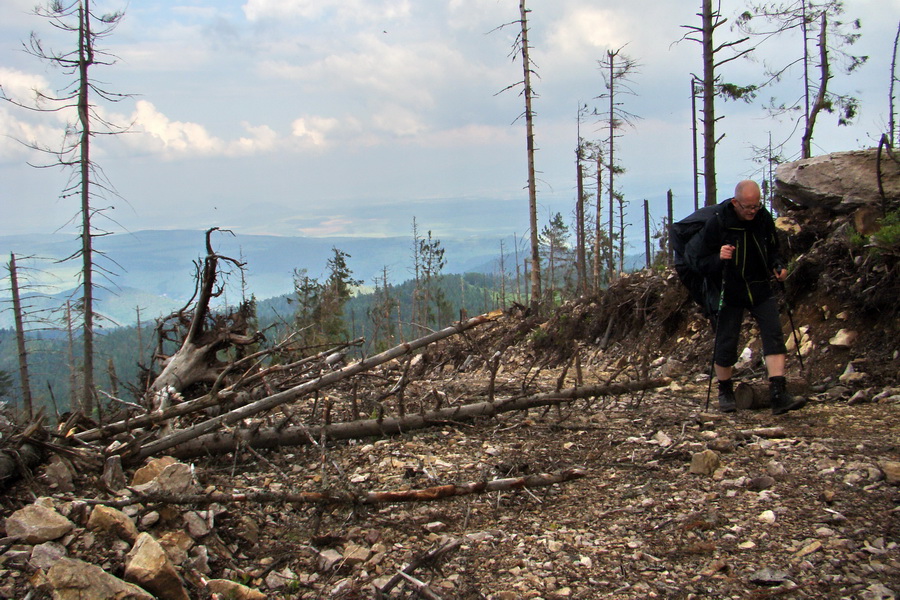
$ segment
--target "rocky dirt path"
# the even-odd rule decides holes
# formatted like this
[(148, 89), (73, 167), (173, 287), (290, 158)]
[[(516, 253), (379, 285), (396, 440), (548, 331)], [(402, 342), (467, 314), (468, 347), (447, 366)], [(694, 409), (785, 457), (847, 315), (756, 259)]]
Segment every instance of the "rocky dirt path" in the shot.
[[(583, 467), (588, 476), (549, 487), (474, 495), (431, 502), (327, 507), (279, 502), (223, 503), (210, 506), (132, 506), (125, 508), (139, 527), (161, 540), (169, 531), (190, 533), (177, 568), (192, 598), (213, 597), (202, 582), (216, 577), (242, 583), (269, 598), (368, 598), (418, 556), (453, 541), (459, 543), (430, 566), (422, 566), (410, 575), (427, 586), (421, 597), (510, 599), (517, 598), (894, 598), (900, 588), (900, 535), (896, 463), (900, 458), (900, 390), (890, 390), (879, 402), (854, 404), (819, 396), (804, 410), (777, 418), (764, 411), (742, 411), (728, 417), (703, 412), (706, 386), (682, 381), (640, 397), (581, 400), (562, 407), (507, 414), (472, 424), (453, 424), (385, 439), (336, 444), (324, 451), (316, 447), (245, 453), (195, 464), (194, 476), (200, 489), (224, 491), (293, 491), (330, 489), (395, 490), (500, 478)], [(120, 576), (130, 544), (77, 523), (74, 532), (62, 540), (65, 552)], [(0, 593), (7, 597), (50, 597), (34, 562), (34, 547), (18, 544), (1, 556)], [(384, 597), (412, 598), (412, 583), (405, 580)], [(37, 495), (54, 493), (42, 476), (25, 487)], [(60, 512), (73, 509), (57, 498)], [(696, 456), (712, 457), (711, 463), (699, 462)]]
[[(577, 405), (565, 409), (570, 418), (555, 425), (556, 415), (514, 416), (474, 427), (455, 428), (342, 449), (340, 462), (355, 465), (350, 474), (378, 487), (429, 485), (428, 479), (465, 481), (513, 473), (551, 471), (579, 464), (589, 470), (587, 478), (532, 492), (513, 492), (411, 506), (387, 506), (371, 515), (337, 523), (345, 515), (329, 515), (336, 545), (374, 539), (381, 556), (371, 563), (330, 574), (331, 584), (389, 576), (407, 560), (448, 536), (461, 537), (463, 544), (439, 571), (421, 575), (441, 597), (476, 598), (740, 598), (777, 596), (803, 598), (890, 598), (900, 589), (900, 552), (898, 548), (898, 488), (885, 480), (884, 462), (898, 459), (897, 399), (876, 404), (814, 403), (805, 410), (777, 420), (765, 412), (744, 412), (728, 418), (699, 412), (696, 398), (705, 396), (705, 388), (690, 388), (645, 397), (639, 410), (614, 403), (599, 410)], [(711, 474), (690, 473), (693, 455), (713, 447), (721, 461)], [(742, 433), (759, 429), (765, 436)]]

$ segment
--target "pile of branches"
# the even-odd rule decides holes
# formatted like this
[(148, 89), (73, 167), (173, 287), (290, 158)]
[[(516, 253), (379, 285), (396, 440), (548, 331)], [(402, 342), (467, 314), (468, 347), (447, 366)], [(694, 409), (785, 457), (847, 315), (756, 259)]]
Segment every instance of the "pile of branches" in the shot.
[[(562, 377), (551, 391), (536, 384), (540, 367), (528, 369), (520, 383), (501, 395), (494, 383), (505, 352), (522, 337), (531, 320), (497, 311), (456, 322), (444, 329), (398, 345), (379, 354), (348, 362), (351, 349), (364, 345), (362, 339), (348, 341), (312, 355), (298, 355), (289, 337), (268, 348), (252, 351), (260, 336), (247, 330), (248, 319), (238, 309), (234, 315), (214, 315), (208, 305), (222, 290), (216, 283), (221, 263), (240, 264), (213, 251), (209, 237), (212, 230), (207, 232), (207, 257), (198, 267), (198, 291), (192, 304), (160, 321), (159, 332), (183, 332), (176, 351), (161, 360), (162, 367), (137, 404), (113, 398), (121, 410), (112, 420), (97, 424), (75, 411), (54, 429), (45, 428), (40, 418), (18, 435), (5, 437), (0, 453), (7, 458), (5, 470), (0, 459), (0, 482), (28, 469), (22, 456), (40, 457), (49, 451), (59, 453), (87, 469), (107, 468), (115, 457), (119, 464), (137, 464), (151, 457), (166, 455), (182, 458), (231, 452), (240, 449), (325, 443), (334, 440), (390, 435), (418, 428), (589, 398), (627, 394), (667, 384), (665, 380), (628, 381), (601, 386), (564, 388)], [(441, 383), (429, 378), (424, 365), (441, 352), (431, 350), (431, 344), (453, 337), (459, 337), (485, 375), (480, 393), (450, 397)], [(489, 331), (474, 344), (465, 332), (483, 326)]]

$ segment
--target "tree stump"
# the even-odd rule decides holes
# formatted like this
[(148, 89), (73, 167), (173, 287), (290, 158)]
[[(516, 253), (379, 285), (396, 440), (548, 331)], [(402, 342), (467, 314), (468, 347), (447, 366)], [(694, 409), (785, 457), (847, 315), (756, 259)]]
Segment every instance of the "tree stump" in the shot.
[[(770, 398), (769, 385), (768, 381), (755, 381), (753, 382), (741, 382), (736, 386), (734, 391), (735, 395), (736, 407), (741, 410), (752, 409), (762, 409), (770, 407)], [(787, 381), (787, 391), (794, 396), (804, 396), (809, 394), (809, 388), (808, 383), (801, 379), (789, 379)]]
[(30, 470), (40, 465), (43, 459), (42, 453), (39, 447), (28, 443), (24, 443), (17, 448), (8, 448), (0, 449), (0, 490), (2, 490), (10, 483), (16, 479), (23, 473), (23, 469)]

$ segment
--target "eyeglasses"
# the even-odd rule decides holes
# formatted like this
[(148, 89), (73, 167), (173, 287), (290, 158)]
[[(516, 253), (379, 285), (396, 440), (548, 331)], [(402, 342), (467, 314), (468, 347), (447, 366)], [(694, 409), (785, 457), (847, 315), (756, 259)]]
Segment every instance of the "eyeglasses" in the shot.
[(744, 210), (750, 212), (757, 212), (762, 208), (761, 204), (757, 204), (752, 206), (748, 206), (739, 201), (738, 202), (735, 198), (735, 202)]

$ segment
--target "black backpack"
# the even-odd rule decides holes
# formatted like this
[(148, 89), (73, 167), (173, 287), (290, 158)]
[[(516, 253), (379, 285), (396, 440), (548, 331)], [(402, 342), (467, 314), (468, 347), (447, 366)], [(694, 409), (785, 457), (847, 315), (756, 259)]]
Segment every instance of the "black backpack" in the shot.
[(687, 289), (691, 298), (698, 304), (703, 314), (709, 318), (713, 318), (718, 311), (721, 291), (721, 281), (710, 278), (701, 273), (696, 267), (696, 257), (691, 255), (691, 250), (696, 251), (693, 247), (689, 247), (689, 241), (700, 232), (711, 218), (718, 218), (724, 227), (724, 219), (723, 212), (730, 199), (716, 205), (702, 207), (683, 219), (671, 225), (670, 230), (675, 269), (680, 279)]

